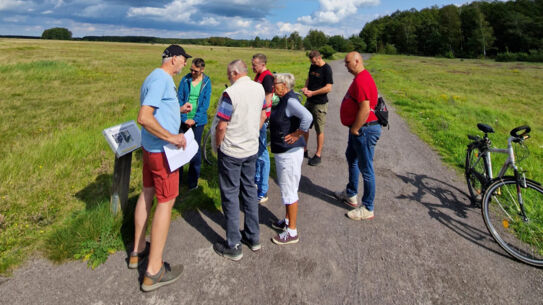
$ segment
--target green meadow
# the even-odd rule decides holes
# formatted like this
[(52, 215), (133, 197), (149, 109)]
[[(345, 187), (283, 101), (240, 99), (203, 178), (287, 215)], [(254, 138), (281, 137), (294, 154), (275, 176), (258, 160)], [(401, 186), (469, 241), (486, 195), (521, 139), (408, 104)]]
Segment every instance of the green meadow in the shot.
[[(488, 60), (441, 59), (424, 57), (378, 55), (371, 58), (368, 68), (373, 74), (380, 90), (392, 103), (399, 114), (406, 119), (412, 131), (417, 134), (439, 152), (445, 162), (463, 173), (466, 146), (469, 142), (467, 134), (483, 135), (476, 125), (480, 122), (494, 127), (495, 133), (489, 135), (495, 147), (506, 148), (510, 130), (521, 125), (529, 125), (532, 129), (531, 138), (525, 141), (530, 153), (529, 157), (519, 164), (526, 173), (527, 177), (543, 182), (543, 122), (541, 118), (543, 111), (543, 64), (518, 63), (498, 63)], [(492, 154), (494, 170), (497, 174), (507, 156), (499, 154)], [(391, 131), (395, 127), (392, 121)]]
[[(68, 259), (84, 259), (92, 268), (104, 261), (110, 253), (124, 249), (131, 241), (133, 225), (131, 212), (141, 189), (141, 151), (136, 151), (133, 158), (128, 207), (123, 215), (113, 217), (109, 211), (114, 156), (102, 135), (102, 129), (136, 118), (139, 107), (139, 89), (146, 76), (160, 64), (160, 54), (167, 45), (0, 39), (0, 101), (3, 110), (0, 114), (0, 201), (0, 274), (7, 274), (31, 256), (41, 255), (58, 262)], [(532, 138), (527, 141), (532, 155), (520, 165), (528, 171), (526, 176), (542, 181), (543, 122), (537, 119), (541, 112), (543, 64), (500, 63), (484, 60), (466, 60), (376, 55), (366, 65), (377, 81), (381, 92), (408, 122), (411, 128), (440, 153), (446, 163), (459, 170), (463, 165), (468, 133), (477, 134), (476, 122), (486, 122), (497, 130), (492, 139), (497, 146), (505, 146), (508, 131), (517, 125), (526, 124), (532, 126)], [(297, 90), (303, 86), (310, 63), (304, 52), (298, 51), (200, 46), (185, 46), (188, 54), (206, 59), (206, 73), (212, 78), (213, 90), (209, 115), (213, 116), (218, 98), (227, 81), (226, 66), (232, 59), (241, 58), (249, 64), (253, 53), (262, 52), (268, 56), (270, 71), (294, 73)], [(199, 190), (180, 196), (174, 210), (176, 217), (189, 208), (219, 209), (220, 203), (215, 167), (203, 165)], [(188, 70), (188, 66), (174, 80), (176, 84)], [(397, 128), (392, 121), (391, 132)]]

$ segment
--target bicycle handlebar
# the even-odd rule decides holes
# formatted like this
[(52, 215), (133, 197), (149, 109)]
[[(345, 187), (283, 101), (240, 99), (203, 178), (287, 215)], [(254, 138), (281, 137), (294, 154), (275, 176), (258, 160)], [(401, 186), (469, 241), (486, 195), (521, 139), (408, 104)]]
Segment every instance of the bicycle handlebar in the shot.
[[(530, 134), (531, 128), (529, 127), (530, 126), (525, 125), (517, 127), (510, 131), (510, 135), (513, 137), (518, 138), (524, 138), (529, 132)], [(523, 132), (521, 133), (519, 135), (519, 132)]]

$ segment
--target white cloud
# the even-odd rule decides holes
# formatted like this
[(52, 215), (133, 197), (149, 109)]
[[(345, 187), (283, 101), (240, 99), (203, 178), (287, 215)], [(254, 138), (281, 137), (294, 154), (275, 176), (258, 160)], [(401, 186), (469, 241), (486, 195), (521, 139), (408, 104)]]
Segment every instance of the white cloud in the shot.
[(44, 11), (40, 14), (46, 15), (51, 14), (54, 12), (51, 10), (45, 10), (47, 11)]
[(9, 10), (18, 8), (26, 5), (28, 1), (14, 0), (1, 0), (0, 3), (0, 11), (5, 10)]
[(310, 16), (302, 16), (297, 18), (297, 21), (301, 23), (310, 25), (327, 24), (335, 24), (346, 20), (347, 17), (357, 14), (359, 8), (363, 6), (378, 5), (381, 0), (320, 0), (320, 9), (316, 11)]
[(107, 11), (108, 7), (106, 5), (102, 4), (98, 4), (96, 5), (92, 5), (85, 8), (82, 11), (77, 13), (78, 16), (87, 17), (99, 17), (104, 14), (102, 12)]
[(127, 17), (150, 17), (154, 18), (158, 17), (163, 20), (179, 22), (190, 22), (190, 17), (197, 12), (195, 5), (201, 2), (197, 0), (175, 0), (161, 8), (153, 7), (142, 7), (130, 8), (127, 13)]
[(199, 23), (200, 25), (207, 26), (215, 26), (220, 24), (218, 20), (217, 22), (217, 19), (212, 17), (204, 17)]
[(27, 16), (20, 15), (16, 15), (14, 16), (6, 17), (2, 19), (3, 22), (12, 23), (19, 23), (27, 21)]

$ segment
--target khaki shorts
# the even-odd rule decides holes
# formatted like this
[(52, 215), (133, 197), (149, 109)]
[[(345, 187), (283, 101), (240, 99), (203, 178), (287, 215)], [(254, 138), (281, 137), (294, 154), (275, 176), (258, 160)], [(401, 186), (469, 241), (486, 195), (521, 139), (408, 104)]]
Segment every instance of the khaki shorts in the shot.
[(310, 127), (310, 129), (313, 125), (315, 128), (316, 133), (319, 134), (323, 132), (325, 127), (327, 110), (328, 106), (328, 103), (322, 104), (315, 104), (310, 102), (306, 102), (305, 106), (313, 116), (313, 121)]

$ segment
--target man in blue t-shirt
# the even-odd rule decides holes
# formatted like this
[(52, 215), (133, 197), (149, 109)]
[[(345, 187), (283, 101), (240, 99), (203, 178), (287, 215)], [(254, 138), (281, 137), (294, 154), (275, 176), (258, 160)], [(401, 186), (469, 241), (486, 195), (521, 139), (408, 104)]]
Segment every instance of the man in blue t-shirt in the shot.
[[(134, 215), (135, 226), (134, 247), (129, 258), (129, 268), (136, 269), (141, 262), (148, 256), (148, 263), (141, 289), (145, 291), (151, 291), (175, 281), (179, 278), (183, 269), (182, 265), (171, 266), (161, 260), (168, 233), (172, 209), (179, 190), (179, 170), (170, 171), (163, 147), (170, 143), (178, 147), (185, 147), (186, 141), (183, 134), (179, 134), (180, 122), (180, 112), (186, 113), (192, 109), (190, 103), (180, 107), (177, 96), (177, 91), (172, 76), (179, 74), (190, 56), (179, 45), (171, 45), (162, 53), (162, 64), (160, 68), (156, 68), (145, 80), (141, 88), (140, 100), (141, 104), (137, 121), (142, 126), (143, 166), (143, 190), (138, 199)], [(146, 243), (145, 238), (146, 227), (154, 196), (156, 196), (158, 203), (153, 217), (150, 246)]]

